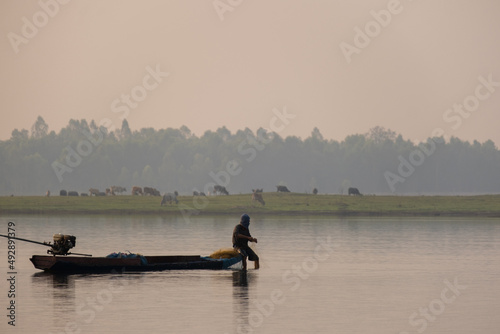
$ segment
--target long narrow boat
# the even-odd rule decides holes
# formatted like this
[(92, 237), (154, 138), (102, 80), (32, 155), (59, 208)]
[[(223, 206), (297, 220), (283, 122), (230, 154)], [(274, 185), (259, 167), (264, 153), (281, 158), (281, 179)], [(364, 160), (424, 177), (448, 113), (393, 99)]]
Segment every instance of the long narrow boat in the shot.
[(152, 271), (175, 270), (202, 269), (208, 269), (215, 270), (226, 269), (241, 261), (241, 256), (226, 258), (214, 259), (210, 257), (203, 257), (198, 255), (178, 256), (146, 256), (124, 257), (92, 257), (49, 255), (33, 255), (29, 260), (34, 264), (35, 268), (54, 273), (94, 273), (117, 272), (133, 272)]
[(33, 243), (49, 247), (47, 253), (53, 255), (33, 255), (30, 260), (36, 268), (49, 272), (58, 273), (93, 273), (116, 272), (131, 272), (196, 269), (210, 269), (215, 270), (226, 269), (242, 261), (242, 258), (238, 251), (232, 248), (220, 249), (209, 256), (203, 257), (199, 255), (157, 256), (145, 256), (138, 254), (128, 253), (112, 253), (105, 257), (93, 257), (89, 254), (71, 253), (70, 250), (76, 246), (76, 237), (72, 235), (59, 234), (53, 234), (53, 242), (40, 242), (9, 235), (0, 235), (2, 237), (9, 238), (9, 244), (15, 240)]

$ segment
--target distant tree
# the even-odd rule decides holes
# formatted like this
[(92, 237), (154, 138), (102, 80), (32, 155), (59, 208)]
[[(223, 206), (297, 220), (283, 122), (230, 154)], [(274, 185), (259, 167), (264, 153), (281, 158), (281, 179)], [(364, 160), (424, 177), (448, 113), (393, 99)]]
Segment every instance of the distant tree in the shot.
[[(348, 135), (341, 141), (325, 140), (317, 127), (305, 140), (295, 136), (281, 137), (277, 134), (261, 128), (255, 132), (247, 128), (238, 130), (233, 135), (225, 126), (196, 137), (187, 127), (159, 129), (145, 128), (132, 132), (127, 121), (122, 122), (122, 127), (108, 132), (104, 125), (98, 126), (95, 121), (73, 120), (58, 132), (49, 132), (40, 116), (31, 131), (14, 129), (9, 140), (0, 141), (0, 194), (43, 194), (48, 189), (56, 190), (62, 188), (86, 192), (90, 185), (112, 186), (151, 186), (163, 191), (177, 190), (183, 193), (192, 193), (193, 189), (201, 191), (216, 180), (227, 183), (227, 190), (231, 193), (245, 192), (259, 184), (275, 185), (280, 181), (286, 182), (289, 187), (301, 191), (320, 187), (323, 193), (346, 193), (352, 182), (368, 193), (388, 193), (391, 189), (385, 176), (388, 171), (400, 177), (396, 185), (397, 193), (500, 193), (500, 151), (491, 140), (482, 143), (463, 141), (454, 137), (446, 140), (442, 137), (429, 138), (424, 144), (416, 144), (382, 127), (375, 127), (365, 134)], [(90, 141), (85, 132), (95, 133), (98, 129), (102, 136), (98, 144), (84, 145)], [(62, 182), (54, 169), (54, 162), (65, 168)], [(125, 141), (122, 134), (129, 135)]]
[(225, 141), (229, 139), (231, 136), (231, 132), (224, 126), (222, 127), (217, 129), (216, 133)]
[(125, 119), (123, 119), (121, 128), (120, 133), (120, 138), (125, 139), (130, 138), (132, 135), (132, 133), (130, 129), (128, 121)]
[(28, 132), (26, 129), (22, 129), (20, 132), (18, 129), (14, 129), (11, 134), (11, 139), (15, 141), (20, 141), (27, 140), (29, 137)]
[(76, 131), (80, 129), (80, 122), (79, 120), (71, 119), (69, 121), (68, 128), (73, 131)]
[(384, 127), (377, 126), (375, 127), (370, 129), (368, 133), (365, 136), (376, 144), (380, 144), (386, 141), (386, 140), (393, 141), (395, 140), (397, 136), (395, 132), (389, 129), (385, 129)]
[(89, 127), (92, 131), (92, 132), (98, 129), (98, 128), (94, 120), (90, 120), (92, 121), (90, 122)]
[(486, 140), (482, 145), (482, 149), (484, 152), (493, 153), (491, 154), (495, 153), (496, 150), (497, 152), (497, 149), (494, 142), (491, 140)]
[(185, 137), (183, 138), (188, 138), (192, 136), (191, 131), (187, 126), (184, 125), (180, 127), (180, 130), (181, 134)]
[(319, 141), (324, 141), (323, 135), (321, 134), (319, 129), (316, 127), (315, 127), (312, 132), (311, 134), (311, 138), (315, 139)]
[(270, 132), (267, 130), (263, 128), (259, 128), (256, 133), (256, 137), (258, 138), (260, 142), (266, 144), (273, 141), (276, 136), (277, 136), (276, 133), (272, 132)]
[(31, 130), (31, 137), (35, 139), (39, 139), (47, 135), (48, 131), (48, 127), (49, 128), (47, 124), (41, 116), (38, 116), (36, 122), (32, 125)]

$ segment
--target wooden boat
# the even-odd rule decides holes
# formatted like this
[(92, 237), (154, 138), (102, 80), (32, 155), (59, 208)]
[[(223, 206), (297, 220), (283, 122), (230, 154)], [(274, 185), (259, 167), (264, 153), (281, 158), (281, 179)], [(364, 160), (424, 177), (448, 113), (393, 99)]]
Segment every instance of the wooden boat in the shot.
[(112, 253), (105, 257), (93, 257), (89, 254), (70, 253), (70, 250), (76, 246), (76, 236), (60, 234), (53, 234), (53, 243), (49, 242), (40, 242), (8, 235), (4, 235), (0, 234), (1, 237), (33, 243), (49, 247), (47, 253), (53, 255), (33, 255), (30, 260), (36, 268), (49, 272), (58, 273), (93, 273), (116, 272), (132, 272), (174, 270), (201, 269), (210, 269), (215, 270), (226, 269), (242, 261), (242, 258), (238, 251), (232, 248), (228, 249), (220, 249), (209, 256), (203, 257), (199, 255), (177, 256), (144, 256), (139, 254), (127, 253)]
[(226, 258), (214, 259), (210, 257), (203, 257), (198, 255), (178, 256), (144, 256), (133, 254), (137, 256), (117, 257), (93, 257), (71, 256), (49, 255), (33, 255), (29, 260), (34, 264), (35, 268), (54, 273), (95, 273), (118, 272), (134, 272), (153, 271), (172, 270), (207, 269), (215, 270), (226, 269), (235, 264), (241, 262), (241, 256)]

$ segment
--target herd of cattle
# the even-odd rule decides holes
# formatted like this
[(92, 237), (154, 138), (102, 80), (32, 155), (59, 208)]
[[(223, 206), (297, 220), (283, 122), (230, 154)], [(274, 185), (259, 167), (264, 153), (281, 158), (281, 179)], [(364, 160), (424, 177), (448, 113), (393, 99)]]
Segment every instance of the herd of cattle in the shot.
[[(155, 196), (162, 197), (161, 206), (175, 202), (177, 204), (178, 202), (177, 198), (178, 194), (176, 190), (174, 193), (167, 193), (162, 196), (160, 192), (156, 188), (148, 187), (141, 188), (143, 187), (133, 186), (131, 193), (134, 196)], [(89, 189), (88, 193), (84, 192), (80, 193), (80, 194), (76, 191), (72, 191), (60, 190), (59, 196), (112, 196), (123, 193), (127, 191), (125, 187), (117, 186), (113, 186), (107, 189), (103, 192), (98, 189), (94, 188)], [(47, 191), (46, 196), (49, 197), (50, 195), (50, 191)]]
[[(103, 192), (98, 189), (94, 188), (90, 188), (87, 194), (86, 192), (79, 193), (76, 191), (72, 191), (60, 190), (59, 196), (105, 196), (121, 194), (127, 191), (125, 187), (117, 186), (113, 186), (107, 189)], [(134, 195), (144, 195), (157, 196), (161, 196), (160, 192), (156, 188), (148, 187), (140, 188), (142, 187), (133, 186), (131, 194)], [(46, 197), (50, 196), (50, 191), (47, 191)]]
[[(262, 196), (263, 189), (252, 189), (252, 201), (254, 202), (258, 202), (264, 206), (265, 202)], [(350, 187), (348, 190), (348, 195), (362, 196), (362, 195), (357, 188)], [(280, 185), (275, 187), (277, 187), (277, 192), (290, 192), (290, 191), (286, 186), (282, 186)], [(313, 188), (313, 193), (315, 196), (318, 192), (317, 188)]]
[[(174, 203), (178, 204), (178, 192), (161, 194), (156, 188), (148, 187), (143, 187), (133, 186), (131, 193), (134, 196), (155, 196), (162, 197), (161, 206)], [(83, 192), (79, 194), (77, 191), (72, 191), (60, 190), (59, 196), (112, 196), (124, 193), (127, 191), (125, 187), (117, 186), (111, 186), (110, 188), (106, 188), (104, 192), (101, 191), (95, 188), (90, 188), (88, 193)], [(262, 195), (264, 189), (252, 189), (252, 202), (258, 202), (264, 206), (265, 202)], [(220, 185), (215, 185), (213, 189), (213, 195), (229, 195), (229, 193), (225, 187)], [(351, 186), (348, 190), (348, 195), (362, 196), (358, 189)], [(286, 186), (278, 185), (276, 187), (278, 192), (291, 192)], [(204, 192), (193, 191), (193, 196), (207, 196)], [(313, 194), (317, 194), (318, 190), (314, 187)], [(50, 191), (47, 191), (46, 196), (50, 196)]]
[[(88, 193), (83, 192), (79, 194), (77, 191), (72, 191), (60, 190), (59, 195), (62, 196), (103, 196), (120, 194), (124, 192), (126, 192), (126, 188), (119, 186), (113, 186), (105, 189), (105, 192), (100, 191), (99, 189), (91, 188), (89, 189)], [(50, 191), (47, 191), (47, 192), (46, 196), (50, 196)]]

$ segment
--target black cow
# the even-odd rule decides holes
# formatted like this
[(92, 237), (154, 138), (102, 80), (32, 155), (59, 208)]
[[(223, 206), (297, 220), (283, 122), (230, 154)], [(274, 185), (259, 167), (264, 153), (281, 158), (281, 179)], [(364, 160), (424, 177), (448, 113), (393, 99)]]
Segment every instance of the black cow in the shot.
[(161, 196), (160, 192), (155, 188), (149, 187), (144, 187), (144, 195), (157, 196)]
[(60, 190), (60, 196), (67, 196), (67, 191), (65, 190)]
[(285, 186), (276, 186), (277, 188), (277, 192), (290, 192), (290, 190)]
[(216, 194), (220, 194), (229, 195), (229, 194), (225, 187), (224, 186), (216, 185), (214, 187), (214, 193)]
[(349, 188), (348, 189), (348, 195), (362, 196), (362, 195), (357, 188), (351, 187)]
[(79, 196), (79, 195), (77, 191), (69, 191), (68, 194), (68, 196)]
[(172, 202), (176, 202), (174, 203), (178, 204), (178, 202), (176, 194), (168, 193), (163, 195), (162, 200), (160, 206), (167, 205), (167, 203), (171, 204)]

